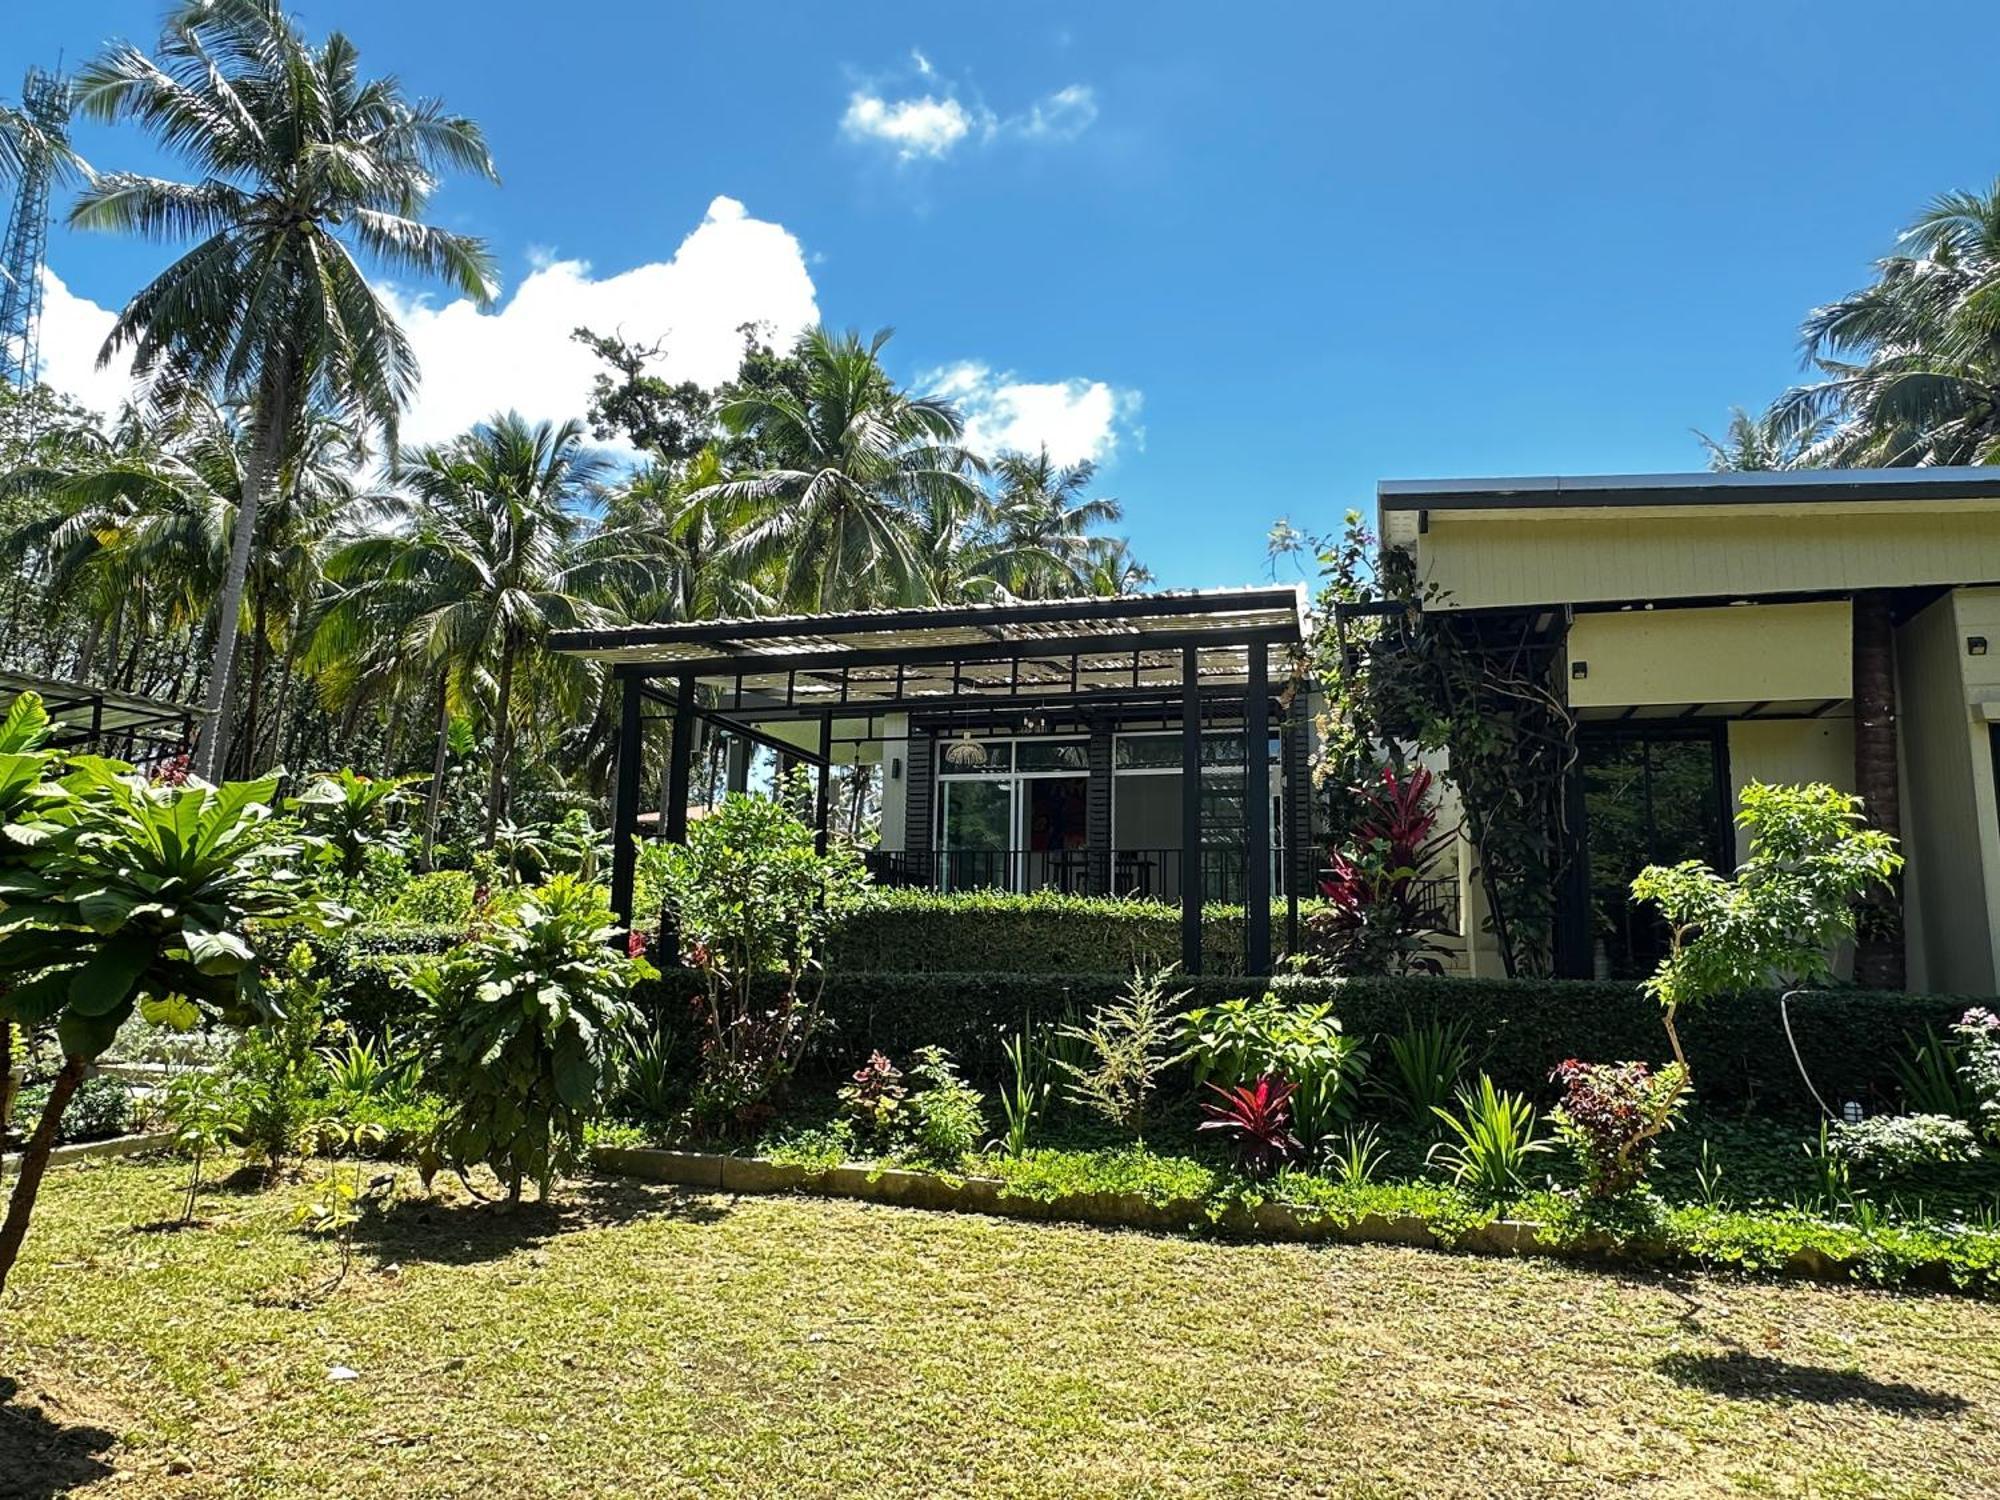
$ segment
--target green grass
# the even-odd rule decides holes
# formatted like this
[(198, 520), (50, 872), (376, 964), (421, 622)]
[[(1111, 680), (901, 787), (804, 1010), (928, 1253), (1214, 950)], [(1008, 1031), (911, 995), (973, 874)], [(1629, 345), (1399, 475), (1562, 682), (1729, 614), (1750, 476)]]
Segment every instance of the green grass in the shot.
[(557, 1210), (503, 1215), (451, 1188), (372, 1211), (346, 1281), (329, 1291), (335, 1250), (290, 1228), (290, 1208), (310, 1187), (205, 1194), (198, 1227), (166, 1230), (183, 1177), (179, 1166), (119, 1164), (57, 1171), (0, 1322), (0, 1494), (523, 1497), (569, 1495), (1601, 1495), (1958, 1496), (1987, 1492), (2000, 1465), (2000, 1305), (1809, 1285), (1611, 1275), (1550, 1262), (1489, 1260), (1394, 1248), (1249, 1245), (780, 1197), (735, 1199), (613, 1182), (574, 1183)]

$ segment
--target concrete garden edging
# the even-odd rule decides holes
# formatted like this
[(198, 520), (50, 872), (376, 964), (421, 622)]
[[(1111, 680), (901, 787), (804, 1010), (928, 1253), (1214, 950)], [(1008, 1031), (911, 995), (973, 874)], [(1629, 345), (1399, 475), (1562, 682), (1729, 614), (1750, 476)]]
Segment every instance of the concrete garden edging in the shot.
[[(58, 1145), (51, 1150), (49, 1163), (51, 1167), (95, 1159), (109, 1159), (172, 1149), (174, 1138), (172, 1132), (144, 1132), (95, 1141)], [(10, 1153), (0, 1158), (0, 1171), (10, 1175), (19, 1167), (20, 1153)]]
[[(1045, 1199), (1006, 1195), (1000, 1179), (856, 1165), (819, 1169), (750, 1157), (646, 1147), (596, 1147), (591, 1154), (594, 1165), (604, 1172), (698, 1189), (748, 1195), (793, 1192), (915, 1208), (1180, 1233), (1212, 1223), (1205, 1203), (1191, 1199), (1157, 1203), (1138, 1193), (1088, 1193)], [(1443, 1241), (1422, 1216), (1366, 1214), (1350, 1221), (1337, 1221), (1308, 1206), (1269, 1202), (1225, 1212), (1215, 1224), (1228, 1232), (1274, 1241), (1396, 1245), (1498, 1256), (1553, 1258), (1664, 1267), (1699, 1264), (1696, 1259), (1654, 1240), (1619, 1240), (1603, 1230), (1560, 1240), (1544, 1239), (1540, 1223), (1522, 1220), (1495, 1220)], [(1788, 1278), (1851, 1283), (1860, 1262), (1808, 1248), (1794, 1252), (1776, 1272)], [(1953, 1286), (1951, 1264), (1940, 1259), (1911, 1267), (1906, 1281), (1915, 1286), (1949, 1290)]]

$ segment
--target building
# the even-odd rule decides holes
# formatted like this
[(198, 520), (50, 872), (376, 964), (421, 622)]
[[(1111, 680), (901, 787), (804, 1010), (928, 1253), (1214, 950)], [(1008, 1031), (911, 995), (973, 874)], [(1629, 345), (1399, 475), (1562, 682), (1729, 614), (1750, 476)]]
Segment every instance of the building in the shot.
[(730, 789), (749, 786), (754, 756), (816, 768), (822, 838), (830, 819), (830, 770), (843, 764), (870, 767), (880, 794), (880, 845), (869, 856), (879, 882), (941, 890), (1055, 891), (1168, 902), (1180, 908), (1184, 966), (1199, 971), (1202, 903), (1220, 901), (1244, 905), (1248, 972), (1271, 972), (1274, 904), (1283, 906), (1285, 945), (1296, 945), (1296, 907), (1319, 863), (1309, 835), (1305, 717), (1292, 678), (1305, 631), (1305, 596), (1293, 586), (945, 606), (558, 632), (553, 648), (608, 664), (623, 693), (614, 807), (613, 903), (622, 921), (632, 921), (633, 840), (647, 789), (648, 721), (673, 721), (658, 785), (663, 837), (685, 837), (695, 746), (718, 737)]
[[(1856, 609), (1886, 608), (1893, 640), (1909, 984), (1915, 989), (1985, 995), (2000, 989), (2000, 805), (1996, 800), (1996, 724), (2000, 724), (2000, 469), (1912, 469), (1383, 482), (1377, 494), (1381, 543), (1412, 554), (1431, 610), (1474, 611), (1514, 621), (1552, 649), (1553, 676), (1575, 719), (1578, 777), (1568, 825), (1570, 882), (1559, 898), (1557, 971), (1574, 976), (1626, 976), (1649, 970), (1664, 938), (1624, 889), (1641, 864), (1699, 856), (1728, 869), (1740, 852), (1731, 812), (1744, 783), (1822, 781), (1853, 791)], [(1498, 972), (1470, 846), (1461, 846), (1458, 874), (1466, 916), (1464, 970)]]

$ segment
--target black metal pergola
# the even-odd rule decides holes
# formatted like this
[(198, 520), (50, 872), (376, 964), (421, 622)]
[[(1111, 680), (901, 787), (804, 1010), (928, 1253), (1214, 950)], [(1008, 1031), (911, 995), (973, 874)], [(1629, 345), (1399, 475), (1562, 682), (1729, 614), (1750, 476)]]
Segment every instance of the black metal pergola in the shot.
[(10, 703), (23, 692), (39, 694), (51, 721), (51, 743), (73, 749), (122, 739), (133, 751), (143, 744), (162, 750), (185, 747), (192, 739), (193, 727), (201, 712), (194, 707), (133, 693), (14, 671), (0, 671), (0, 704)]
[[(1304, 725), (1284, 710), (1305, 631), (1305, 596), (1297, 587), (1266, 587), (719, 620), (557, 632), (553, 649), (607, 664), (622, 689), (613, 801), (612, 902), (621, 924), (631, 924), (645, 724), (650, 715), (673, 720), (662, 802), (662, 837), (686, 838), (693, 730), (699, 721), (818, 768), (820, 836), (825, 839), (835, 722), (861, 720), (872, 736), (879, 718), (900, 713), (966, 724), (1044, 711), (1147, 713), (1177, 720), (1181, 736), (1181, 925), (1184, 968), (1201, 970), (1201, 736), (1205, 713), (1240, 712), (1244, 731), (1246, 957), (1250, 973), (1269, 973), (1271, 960), (1271, 794), (1267, 746), (1275, 721), (1283, 738), (1288, 832), (1303, 807)], [(807, 724), (818, 729), (809, 746), (796, 735)], [(741, 790), (741, 772), (732, 764), (731, 786)], [(1297, 881), (1285, 882), (1296, 908)]]

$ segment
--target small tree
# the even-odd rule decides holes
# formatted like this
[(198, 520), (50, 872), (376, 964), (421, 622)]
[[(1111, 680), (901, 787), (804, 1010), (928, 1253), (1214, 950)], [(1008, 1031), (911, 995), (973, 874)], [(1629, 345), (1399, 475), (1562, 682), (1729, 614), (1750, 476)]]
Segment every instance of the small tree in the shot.
[(402, 831), (393, 826), (393, 814), (410, 800), (405, 788), (424, 778), (416, 776), (372, 778), (345, 768), (317, 776), (300, 796), (289, 800), (288, 807), (309, 830), (324, 841), (325, 857), (343, 878), (352, 882), (363, 875), (371, 851), (385, 848), (400, 853), (403, 845)]
[[(341, 915), (302, 898), (301, 843), (273, 820), (277, 777), (216, 787), (194, 779), (175, 787), (155, 786), (114, 762), (79, 757), (33, 801), (34, 819), (11, 830), (24, 846), (0, 879), (0, 976), (9, 982), (0, 999), (0, 1016), (29, 1026), (53, 1023), (64, 1059), (26, 1149), (0, 1234), (0, 1288), (18, 1255), (64, 1111), (90, 1066), (136, 1009), (156, 1024), (185, 1029), (216, 1018), (244, 1025), (266, 1012), (267, 1004), (247, 927), (257, 919), (302, 913), (322, 922)], [(43, 755), (43, 774), (58, 769), (47, 751)]]
[[(701, 976), (701, 1058), (694, 1099), (696, 1117), (704, 1123), (740, 1126), (752, 1123), (800, 1063), (818, 1025), (824, 983), (826, 939), (868, 899), (869, 883), (857, 855), (842, 846), (818, 852), (814, 830), (782, 801), (737, 794), (691, 828), (686, 844), (669, 848), (663, 867), (664, 924), (677, 935), (681, 960)], [(790, 791), (794, 798), (804, 795), (803, 777)]]
[(1057, 1065), (1069, 1076), (1068, 1095), (1071, 1101), (1098, 1114), (1114, 1126), (1142, 1140), (1150, 1104), (1160, 1075), (1187, 1054), (1178, 1048), (1182, 1032), (1181, 1005), (1190, 991), (1168, 992), (1167, 985), (1176, 968), (1137, 970), (1116, 999), (1094, 1009), (1086, 1026), (1065, 1027), (1061, 1034), (1075, 1044), (1083, 1061), (1056, 1059)]
[(583, 1152), (585, 1127), (618, 1092), (621, 1058), (639, 1017), (628, 993), (636, 982), (657, 973), (614, 928), (603, 889), (560, 875), (533, 891), (509, 914), (443, 958), (413, 970), (406, 982), (429, 1006), (425, 1073), (450, 1103), (425, 1157), (426, 1180), (443, 1164), (463, 1173), (472, 1165), (486, 1163), (507, 1187), (510, 1204), (520, 1202), (524, 1181), (533, 1178), (545, 1200), (555, 1176), (573, 1166)]
[(1865, 824), (1859, 799), (1823, 784), (1775, 786), (1752, 782), (1742, 790), (1736, 822), (1750, 834), (1748, 857), (1730, 879), (1697, 860), (1643, 869), (1631, 884), (1634, 899), (1656, 903), (1669, 924), (1669, 949), (1643, 987), (1660, 1005), (1675, 1061), (1649, 1093), (1655, 1115), (1645, 1137), (1666, 1130), (1692, 1080), (1675, 1023), (1681, 1010), (1773, 983), (1792, 987), (1829, 975), (1833, 947), (1854, 934), (1857, 904), (1872, 888), (1892, 877), (1904, 863), (1890, 836)]

